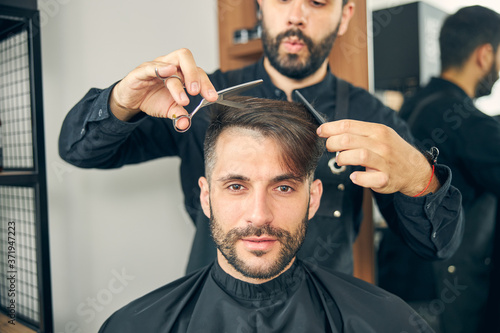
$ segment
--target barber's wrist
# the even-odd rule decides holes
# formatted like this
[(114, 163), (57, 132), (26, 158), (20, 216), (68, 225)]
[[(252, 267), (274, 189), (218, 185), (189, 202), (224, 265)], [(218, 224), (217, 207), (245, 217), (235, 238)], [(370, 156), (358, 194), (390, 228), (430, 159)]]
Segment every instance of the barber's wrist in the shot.
[(110, 95), (109, 102), (109, 106), (110, 110), (116, 118), (122, 121), (126, 122), (133, 118), (136, 115), (141, 112), (141, 110), (131, 109), (125, 107), (118, 102), (116, 98), (116, 86), (114, 87)]
[(420, 159), (422, 162), (418, 167), (417, 165), (417, 170), (421, 170), (415, 178), (414, 184), (406, 193), (401, 192), (407, 196), (416, 197), (424, 196), (430, 193), (436, 193), (440, 189), (441, 185), (438, 178), (435, 174), (435, 166), (439, 152), (438, 148), (432, 147), (430, 151), (423, 152), (422, 157), (426, 160)]

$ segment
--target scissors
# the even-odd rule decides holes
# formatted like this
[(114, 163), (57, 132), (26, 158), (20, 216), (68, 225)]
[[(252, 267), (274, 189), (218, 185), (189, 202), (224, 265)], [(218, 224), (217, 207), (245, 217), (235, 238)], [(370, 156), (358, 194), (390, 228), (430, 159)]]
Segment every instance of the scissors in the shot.
[[(325, 118), (322, 116), (315, 109), (305, 98), (298, 90), (294, 90), (295, 94), (306, 107), (320, 125), (325, 124), (326, 122)], [(335, 160), (338, 158), (339, 152), (338, 150), (335, 154)], [(342, 167), (338, 167), (335, 162), (335, 167), (336, 169), (340, 169)]]
[[(191, 126), (192, 122), (192, 118), (200, 109), (204, 107), (215, 103), (225, 105), (227, 106), (240, 108), (245, 107), (240, 103), (232, 101), (225, 99), (228, 97), (237, 95), (244, 91), (254, 87), (262, 83), (264, 81), (261, 79), (258, 80), (252, 81), (237, 85), (218, 91), (218, 97), (216, 101), (210, 102), (203, 98), (196, 108), (188, 115), (182, 115), (177, 117), (176, 118), (174, 114), (173, 123), (174, 129), (178, 132), (185, 133)], [(178, 121), (184, 118), (189, 121), (187, 128), (183, 129), (178, 128), (177, 125)], [(165, 83), (167, 79), (174, 77), (180, 79), (180, 77), (176, 76), (163, 77), (159, 75), (157, 70), (155, 70), (157, 77)]]

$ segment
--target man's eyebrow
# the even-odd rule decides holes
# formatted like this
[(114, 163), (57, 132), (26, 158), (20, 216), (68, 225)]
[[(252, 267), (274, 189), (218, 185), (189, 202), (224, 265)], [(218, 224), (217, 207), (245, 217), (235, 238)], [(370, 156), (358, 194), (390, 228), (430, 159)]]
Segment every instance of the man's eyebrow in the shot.
[[(292, 181), (297, 182), (301, 182), (305, 179), (304, 178), (303, 176), (298, 176), (294, 174), (290, 173), (286, 173), (288, 174), (284, 174), (274, 177), (271, 182)], [(244, 181), (250, 181), (250, 178), (237, 174), (229, 174), (216, 179), (217, 182), (224, 182), (237, 180)]]
[(238, 180), (243, 181), (247, 181), (251, 180), (247, 177), (237, 174), (230, 174), (226, 175), (217, 179), (216, 181), (221, 182), (231, 181)]
[(302, 182), (304, 181), (304, 177), (302, 176), (298, 176), (294, 174), (291, 173), (287, 173), (287, 174), (280, 175), (274, 178), (273, 177), (273, 182), (289, 181), (298, 182)]

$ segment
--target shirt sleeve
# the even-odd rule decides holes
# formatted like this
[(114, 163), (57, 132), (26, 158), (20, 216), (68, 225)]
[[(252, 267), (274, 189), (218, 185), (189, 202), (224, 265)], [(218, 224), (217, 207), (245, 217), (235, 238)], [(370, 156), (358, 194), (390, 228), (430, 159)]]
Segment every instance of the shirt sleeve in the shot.
[(59, 153), (62, 159), (73, 165), (84, 168), (117, 168), (127, 164), (137, 163), (164, 156), (178, 155), (172, 132), (171, 120), (150, 117), (142, 112), (128, 122), (117, 119), (110, 110), (108, 100), (114, 85), (104, 90), (93, 88), (70, 110), (63, 123), (59, 138)]
[(401, 236), (411, 249), (417, 254), (426, 259), (446, 259), (452, 256), (460, 244), (463, 234), (463, 214), (461, 204), (461, 193), (451, 185), (451, 171), (447, 166), (436, 164), (435, 173), (442, 185), (438, 191), (419, 197), (410, 197), (398, 192), (394, 194), (393, 200), (388, 200), (388, 195), (375, 194), (380, 209), (391, 229)]
[[(451, 185), (451, 170), (445, 165), (436, 165), (435, 173), (441, 184), (441, 188), (435, 193), (415, 198), (406, 196), (400, 193), (388, 194), (373, 193), (378, 207), (389, 227), (404, 240), (413, 251), (420, 256), (431, 260), (448, 258), (454, 253), (461, 241), (463, 230), (463, 220), (461, 202), (462, 197), (459, 191)], [(411, 144), (416, 143), (406, 124), (393, 110), (387, 107), (366, 92), (355, 88), (351, 101), (355, 96), (353, 112), (355, 118), (366, 121), (381, 123), (392, 128), (404, 139)], [(371, 110), (368, 114), (366, 110)]]

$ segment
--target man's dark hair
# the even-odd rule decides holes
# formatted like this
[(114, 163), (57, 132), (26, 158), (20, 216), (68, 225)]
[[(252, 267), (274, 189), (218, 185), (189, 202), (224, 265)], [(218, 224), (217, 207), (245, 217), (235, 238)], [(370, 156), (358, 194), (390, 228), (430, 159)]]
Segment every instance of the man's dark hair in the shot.
[(305, 107), (301, 104), (290, 102), (238, 96), (230, 99), (241, 104), (243, 108), (238, 108), (215, 104), (212, 110), (212, 120), (207, 131), (204, 146), (206, 178), (210, 179), (216, 157), (215, 153), (217, 140), (222, 132), (229, 129), (246, 129), (255, 131), (264, 137), (273, 139), (281, 149), (283, 165), (296, 177), (312, 177), (315, 169), (325, 147), (324, 142), (316, 133), (317, 125), (314, 119)]
[(343, 7), (347, 4), (349, 0), (343, 0), (342, 4), (342, 8)]
[(452, 67), (461, 68), (473, 53), (479, 46), (486, 44), (491, 44), (495, 53), (500, 43), (500, 14), (487, 8), (480, 6), (471, 6), (462, 8), (446, 19), (441, 30), (439, 41), (441, 53), (441, 67), (443, 72)]

